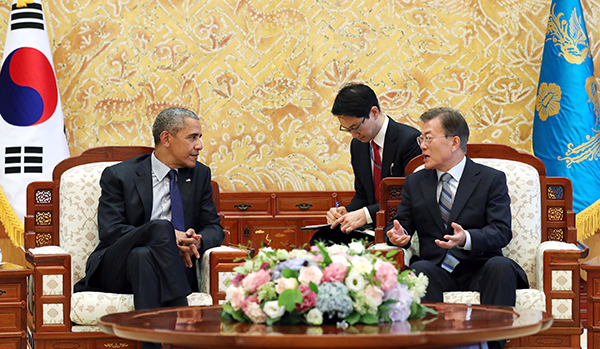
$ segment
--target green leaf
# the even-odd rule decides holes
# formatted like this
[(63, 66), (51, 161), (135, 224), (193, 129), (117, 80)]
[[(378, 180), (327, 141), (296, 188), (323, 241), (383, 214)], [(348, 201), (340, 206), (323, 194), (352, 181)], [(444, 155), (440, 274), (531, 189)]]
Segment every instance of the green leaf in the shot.
[(298, 276), (298, 272), (294, 270), (287, 268), (282, 270), (282, 276), (286, 278), (297, 278)]
[(285, 306), (287, 311), (291, 312), (295, 309), (296, 305), (302, 303), (302, 294), (300, 290), (296, 288), (297, 289), (288, 289), (282, 292), (279, 297), (278, 302), (279, 306)]
[(315, 283), (311, 281), (309, 284), (309, 286), (310, 290), (316, 293), (317, 295), (318, 293), (318, 287)]
[(234, 312), (233, 308), (230, 303), (224, 303), (222, 307), (222, 310), (229, 314), (232, 314)]
[(233, 268), (234, 271), (241, 274), (245, 274), (246, 272), (246, 270), (243, 265), (239, 265), (241, 266), (237, 266)]
[(364, 323), (367, 324), (378, 324), (379, 322), (379, 321), (378, 317), (372, 314), (366, 314), (362, 316), (360, 320)]
[(325, 247), (323, 243), (318, 243), (317, 245), (323, 257), (323, 261), (325, 264), (325, 266), (331, 265), (332, 261), (329, 255), (325, 249)]
[(352, 314), (348, 316), (344, 319), (349, 325), (353, 325), (359, 321), (360, 319), (360, 314), (357, 312), (353, 312)]
[(419, 303), (413, 301), (411, 304), (410, 308), (411, 312), (409, 316), (409, 319), (422, 319), (425, 315), (426, 314), (423, 306)]
[(400, 250), (391, 250), (386, 253), (386, 258), (390, 258), (394, 256), (399, 253), (397, 252)]

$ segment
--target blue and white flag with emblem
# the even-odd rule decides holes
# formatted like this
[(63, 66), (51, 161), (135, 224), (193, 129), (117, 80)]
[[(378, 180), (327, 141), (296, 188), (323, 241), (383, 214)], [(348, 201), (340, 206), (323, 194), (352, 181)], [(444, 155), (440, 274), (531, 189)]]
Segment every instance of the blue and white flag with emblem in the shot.
[(11, 238), (18, 230), (23, 231), (23, 222), (26, 211), (26, 188), (31, 181), (52, 180), (52, 171), (57, 163), (69, 156), (69, 152), (65, 135), (63, 115), (42, 6), (40, 0), (14, 0), (12, 4), (0, 72), (0, 151), (0, 218)]
[(580, 0), (553, 0), (546, 34), (535, 109), (533, 135), (533, 153), (544, 162), (549, 176), (569, 177), (573, 187), (573, 208), (577, 215), (577, 225), (579, 237), (586, 238), (600, 228), (600, 159), (600, 108), (597, 83), (594, 73), (593, 59), (581, 7)]

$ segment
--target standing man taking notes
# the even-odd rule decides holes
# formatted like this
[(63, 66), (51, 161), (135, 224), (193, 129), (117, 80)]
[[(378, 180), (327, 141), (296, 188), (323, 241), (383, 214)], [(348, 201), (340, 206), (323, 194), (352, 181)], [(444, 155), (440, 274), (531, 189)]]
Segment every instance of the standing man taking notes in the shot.
[(376, 213), (379, 209), (379, 184), (381, 179), (392, 176), (400, 177), (405, 175), (404, 169), (410, 160), (422, 152), (415, 140), (419, 135), (419, 131), (411, 127), (397, 122), (381, 112), (376, 94), (371, 88), (363, 84), (350, 84), (343, 87), (337, 95), (332, 108), (332, 114), (336, 116), (340, 123), (339, 131), (350, 133), (353, 138), (350, 146), (352, 165), (355, 178), (355, 194), (350, 204), (344, 207), (338, 207), (339, 203), (327, 213), (327, 222), (331, 224), (331, 228), (324, 228), (316, 232), (309, 243), (313, 245), (319, 241), (323, 241), (327, 244), (336, 243), (349, 243), (354, 239), (374, 238), (364, 234), (353, 231), (357, 229), (373, 229), (376, 225)]
[[(74, 292), (91, 291), (134, 294), (134, 309), (143, 309), (187, 305), (187, 295), (198, 290), (195, 261), (209, 248), (221, 245), (224, 235), (213, 199), (210, 169), (196, 160), (203, 147), (201, 125), (197, 115), (186, 109), (173, 107), (162, 111), (157, 117), (153, 126), (155, 149), (151, 154), (145, 154), (106, 168), (103, 172), (100, 181), (102, 191), (98, 207), (99, 244), (87, 260), (86, 276), (75, 285)], [(143, 342), (143, 348), (160, 348), (160, 344)]]

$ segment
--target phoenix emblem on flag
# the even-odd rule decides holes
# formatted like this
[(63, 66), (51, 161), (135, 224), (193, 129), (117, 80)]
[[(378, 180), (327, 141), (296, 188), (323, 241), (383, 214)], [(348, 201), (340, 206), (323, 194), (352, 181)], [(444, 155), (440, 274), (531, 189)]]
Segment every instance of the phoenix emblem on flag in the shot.
[[(600, 158), (600, 129), (596, 130), (592, 129), (593, 136), (586, 135), (586, 141), (580, 145), (575, 147), (571, 142), (567, 145), (569, 149), (565, 154), (567, 156), (556, 158), (560, 161), (565, 161), (567, 168), (570, 168), (572, 164), (581, 162), (585, 160), (593, 161)], [(600, 125), (600, 111), (598, 107), (598, 93), (596, 80), (595, 76), (590, 76), (586, 81), (586, 90), (589, 98), (588, 101), (595, 113), (596, 117), (596, 125)]]
[(563, 17), (564, 13), (555, 14), (554, 9), (557, 4), (553, 4), (548, 24), (546, 41), (552, 40), (561, 51), (558, 56), (562, 56), (571, 64), (582, 64), (588, 56), (591, 57), (587, 38), (582, 27), (582, 20), (578, 17), (575, 8), (568, 21)]

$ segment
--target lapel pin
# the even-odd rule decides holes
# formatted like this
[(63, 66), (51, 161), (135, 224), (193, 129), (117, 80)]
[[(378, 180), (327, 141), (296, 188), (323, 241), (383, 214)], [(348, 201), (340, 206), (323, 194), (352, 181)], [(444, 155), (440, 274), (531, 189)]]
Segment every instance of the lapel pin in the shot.
[(189, 178), (185, 180), (187, 181), (185, 182), (191, 182), (191, 178)]

